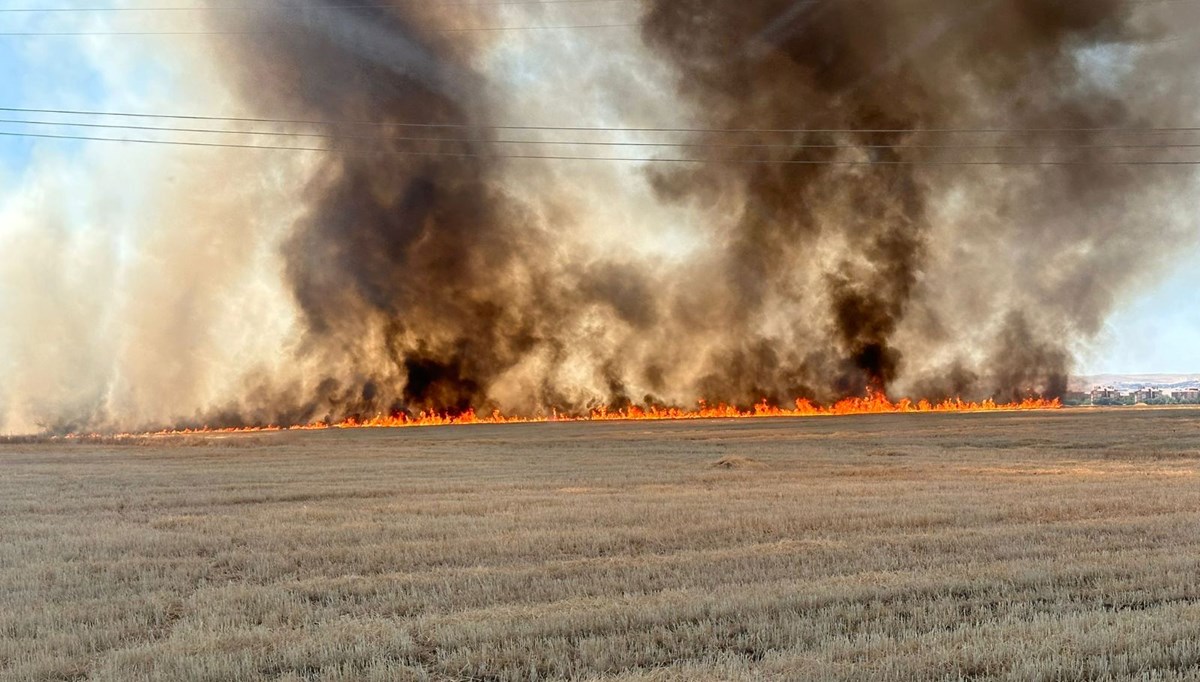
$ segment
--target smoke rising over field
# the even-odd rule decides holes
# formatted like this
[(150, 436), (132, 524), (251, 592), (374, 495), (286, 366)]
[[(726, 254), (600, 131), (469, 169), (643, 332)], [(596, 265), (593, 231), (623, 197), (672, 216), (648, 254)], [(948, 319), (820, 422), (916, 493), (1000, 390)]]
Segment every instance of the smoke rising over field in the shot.
[[(1191, 41), (1164, 44), (1166, 15), (1122, 1), (780, 0), (650, 0), (633, 8), (641, 24), (627, 40), (596, 38), (582, 60), (562, 66), (559, 43), (515, 33), (458, 30), (519, 23), (427, 2), (395, 5), (311, 0), (303, 5), (209, 14), (217, 69), (247, 115), (343, 123), (316, 126), (341, 153), (324, 154), (287, 193), (298, 216), (278, 241), (283, 283), (297, 315), (282, 361), (240, 374), (242, 387), (154, 418), (215, 423), (295, 421), (404, 410), (568, 410), (646, 402), (829, 400), (877, 388), (895, 395), (1006, 399), (1062, 393), (1073, 354), (1097, 333), (1121, 294), (1195, 235), (1180, 210), (1194, 185), (1192, 171), (1179, 167), (1095, 165), (1097, 161), (1188, 158), (1172, 151), (1103, 148), (1163, 140), (1094, 129), (1181, 125), (1196, 119), (1195, 97), (1174, 84), (1196, 57)], [(608, 215), (595, 206), (623, 203), (645, 218), (628, 241), (665, 229), (655, 216), (681, 215), (686, 235), (660, 251), (596, 246)], [(600, 106), (613, 113), (606, 126), (682, 127), (713, 132), (626, 134), (507, 130), (504, 124), (576, 125), (586, 109)], [(563, 86), (563, 95), (539, 99), (514, 86), (513, 68), (494, 54), (529, 39), (520, 66)], [(613, 162), (506, 158), (512, 154), (690, 157), (707, 163), (617, 164)], [(643, 148), (512, 145), (513, 139), (666, 141), (690, 146)], [(89, 424), (128, 425), (130, 417), (107, 403), (81, 420)], [(45, 409), (42, 422), (77, 426), (81, 417)], [(944, 165), (961, 162), (1063, 162), (1067, 165)]]
[[(1081, 131), (1069, 134), (929, 134), (836, 131), (1078, 128), (1134, 126), (1186, 118), (1192, 108), (1151, 93), (1142, 76), (1179, 70), (1119, 48), (1156, 37), (1154, 28), (1135, 21), (1133, 5), (1119, 0), (1059, 3), (1042, 0), (881, 2), (795, 2), (760, 0), (738, 4), (737, 11), (703, 0), (662, 0), (649, 9), (643, 31), (648, 46), (679, 67), (682, 96), (701, 103), (702, 126), (717, 129), (812, 129), (788, 138), (798, 144), (856, 146), (856, 154), (825, 148), (782, 151), (774, 164), (701, 167), (680, 172), (656, 168), (651, 176), (665, 198), (683, 200), (718, 189), (737, 194), (739, 211), (714, 219), (724, 272), (737, 306), (735, 359), (755, 353), (761, 341), (761, 319), (782, 309), (799, 311), (784, 322), (794, 337), (818, 336), (759, 378), (765, 385), (795, 371), (812, 386), (846, 392), (868, 383), (889, 386), (903, 376), (918, 393), (981, 393), (1006, 398), (1032, 391), (1060, 394), (1069, 368), (1068, 343), (1096, 332), (1124, 275), (1109, 270), (1120, 253), (1147, 257), (1164, 243), (1132, 245), (1156, 237), (1165, 219), (1146, 197), (1171, 186), (1183, 191), (1182, 175), (1138, 167), (968, 168), (904, 165), (908, 161), (995, 160), (1086, 161), (1115, 158), (1111, 153), (1084, 148), (1055, 153), (1021, 150), (1019, 145), (1099, 145), (1115, 141), (1111, 134)], [(1120, 53), (1127, 78), (1097, 61), (1100, 47)], [(812, 159), (871, 160), (878, 166), (786, 165)], [(976, 152), (930, 147), (969, 144), (1000, 147)], [(977, 300), (957, 302), (949, 289), (972, 291)], [(987, 296), (991, 282), (1007, 279), (997, 295)], [(779, 135), (760, 135), (753, 142), (779, 142)], [(955, 204), (962, 215), (946, 217), (947, 204)], [(799, 272), (809, 286), (792, 287)], [(1032, 241), (1039, 252), (1023, 253)]]

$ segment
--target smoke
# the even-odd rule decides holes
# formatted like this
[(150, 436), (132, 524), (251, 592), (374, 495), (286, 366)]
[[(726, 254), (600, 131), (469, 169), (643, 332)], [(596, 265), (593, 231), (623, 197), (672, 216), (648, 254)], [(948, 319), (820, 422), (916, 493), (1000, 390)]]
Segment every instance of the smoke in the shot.
[[(241, 391), (244, 377), (252, 369), (270, 367), (270, 358), (292, 334), (292, 316), (278, 306), (287, 294), (281, 290), (276, 250), (281, 221), (286, 226), (291, 208), (256, 190), (251, 201), (231, 180), (258, 187), (262, 160), (233, 153), (206, 153), (197, 159), (163, 156), (159, 150), (98, 148), (74, 160), (51, 154), (36, 160), (29, 176), (0, 205), (3, 249), (0, 253), (0, 281), (6, 294), (0, 298), (0, 353), (7, 362), (0, 366), (0, 429), (21, 432), (45, 429), (61, 432), (124, 425), (149, 428), (168, 419), (192, 422), (206, 409)], [(194, 161), (220, 164), (224, 176), (194, 173)], [(125, 172), (146, 178), (132, 191)]]
[[(747, 383), (746, 372), (758, 373), (753, 385), (787, 390), (790, 375), (825, 398), (875, 385), (931, 397), (962, 395), (1006, 398), (1064, 392), (1073, 350), (1095, 334), (1121, 292), (1194, 230), (1179, 208), (1195, 178), (1177, 168), (1091, 165), (1087, 161), (1150, 159), (1145, 150), (1099, 150), (1097, 144), (1155, 142), (1086, 129), (1177, 125), (1194, 117), (1194, 97), (1166, 91), (1161, 83), (1184, 73), (1195, 49), (1178, 41), (1162, 48), (1163, 18), (1122, 0), (1062, 3), (1040, 0), (964, 3), (937, 0), (826, 2), (751, 0), (731, 9), (701, 0), (659, 0), (648, 9), (642, 30), (647, 45), (677, 68), (677, 88), (694, 106), (700, 127), (718, 130), (808, 129), (810, 133), (737, 135), (738, 143), (842, 145), (851, 149), (784, 149), (764, 164), (726, 163), (681, 171), (653, 167), (648, 175), (665, 200), (687, 201), (716, 192), (732, 195), (738, 212), (712, 212), (709, 223), (721, 274), (738, 309), (726, 358), (715, 364), (714, 388)], [(881, 133), (864, 131), (1075, 128), (1074, 133)], [(963, 167), (938, 163), (980, 160), (1077, 162), (1081, 165)], [(771, 362), (754, 362), (764, 347), (809, 349)], [(865, 165), (806, 165), (814, 160), (873, 162)], [(719, 144), (731, 134), (706, 134), (699, 140)], [(782, 330), (766, 322), (785, 313)], [(961, 145), (988, 145), (991, 149), (963, 150)], [(1075, 147), (1047, 153), (1048, 144)]]
[[(24, 171), (5, 178), (0, 190), (0, 433), (153, 427), (200, 421), (206, 412), (243, 391), (245, 378), (253, 372), (276, 371), (281, 350), (285, 352), (296, 330), (282, 279), (277, 244), (296, 216), (291, 184), (304, 175), (302, 158), (291, 164), (272, 163), (266, 152), (75, 142), (35, 144)], [(183, 96), (173, 84), (217, 109), (235, 106), (220, 86), (207, 50), (184, 46), (164, 52), (162, 43), (96, 38), (71, 51), (60, 42), (29, 41), (26, 68), (40, 83), (70, 84), (57, 94), (36, 89), (28, 105), (120, 111), (161, 111), (177, 108)], [(79, 31), (113, 28), (84, 13), (60, 21), (77, 21)], [(75, 99), (90, 89), (106, 93), (102, 100)], [(81, 131), (29, 127), (29, 132), (73, 134)]]
[[(1184, 167), (1095, 165), (1105, 159), (1185, 158), (1174, 151), (1096, 148), (1131, 138), (1093, 128), (1181, 125), (1199, 109), (1189, 89), (1166, 85), (1194, 63), (1192, 43), (1168, 43), (1163, 12), (1118, 0), (955, 3), (948, 0), (781, 1), (648, 0), (640, 9), (640, 29), (605, 33), (462, 31), (499, 25), (574, 23), (560, 15), (474, 13), (443, 4), (310, 0), (206, 16), (215, 37), (204, 57), (232, 111), (266, 118), (306, 120), (337, 152), (307, 155), (244, 151), (160, 158), (179, 183), (146, 187), (146, 199), (120, 216), (143, 228), (108, 250), (90, 248), (74, 234), (45, 242), (57, 219), (44, 204), (19, 208), (28, 244), (8, 250), (3, 280), (27, 293), (4, 310), (11, 367), (0, 366), (10, 429), (35, 424), (58, 430), (303, 421), (418, 410), (542, 412), (624, 404), (828, 400), (876, 389), (913, 397), (1013, 398), (1061, 394), (1074, 356), (1086, 347), (1125, 292), (1152, 281), (1154, 269), (1196, 236), (1184, 209), (1196, 177)], [(503, 129), (505, 123), (742, 131), (645, 135)], [(705, 163), (628, 163), (510, 158), (511, 155), (701, 158)], [(673, 142), (692, 146), (636, 149), (520, 143), (545, 140)], [(1062, 166), (941, 165), (948, 161), (1080, 161)], [(916, 130), (1073, 128), (1076, 132), (921, 133)], [(93, 220), (111, 219), (108, 207), (83, 206)]]
[[(535, 179), (493, 158), (493, 110), (491, 86), (480, 67), (484, 42), (445, 29), (464, 27), (455, 15), (421, 3), (388, 9), (314, 1), (298, 18), (290, 9), (266, 9), (254, 16), (232, 18), (233, 28), (288, 31), (228, 42), (229, 69), (256, 112), (322, 121), (375, 121), (384, 125), (350, 129), (347, 137), (370, 135), (370, 149), (350, 141), (349, 153), (328, 155), (303, 191), (306, 211), (283, 246), (287, 278), (305, 326), (301, 353), (320, 367), (289, 391), (311, 402), (287, 406), (289, 416), (334, 417), (359, 413), (480, 408), (529, 409), (574, 406), (603, 395), (586, 384), (604, 381), (599, 370), (581, 387), (557, 378), (578, 365), (577, 349), (592, 353), (601, 341), (587, 327), (610, 324), (642, 328), (654, 322), (653, 297), (642, 268), (565, 250), (560, 234), (575, 222), (573, 206), (550, 193), (534, 202), (523, 199), (512, 185)], [(278, 398), (264, 404), (239, 404), (228, 411), (238, 421), (249, 407), (259, 418), (277, 419)], [(516, 382), (525, 395), (500, 403), (496, 392)], [(445, 126), (416, 128), (400, 125), (413, 122)], [(587, 362), (605, 360), (598, 351)]]

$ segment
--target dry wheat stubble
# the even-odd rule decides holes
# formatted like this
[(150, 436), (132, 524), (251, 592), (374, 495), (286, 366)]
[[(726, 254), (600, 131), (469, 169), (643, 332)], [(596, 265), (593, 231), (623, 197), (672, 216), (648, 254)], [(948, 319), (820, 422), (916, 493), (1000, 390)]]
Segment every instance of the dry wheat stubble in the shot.
[(928, 415), (670, 424), (554, 424), (314, 433), (134, 443), (9, 443), (0, 450), (0, 680), (424, 680), (967, 679), (1196, 679), (1200, 656), (1200, 412), (1155, 410), (984, 415)]

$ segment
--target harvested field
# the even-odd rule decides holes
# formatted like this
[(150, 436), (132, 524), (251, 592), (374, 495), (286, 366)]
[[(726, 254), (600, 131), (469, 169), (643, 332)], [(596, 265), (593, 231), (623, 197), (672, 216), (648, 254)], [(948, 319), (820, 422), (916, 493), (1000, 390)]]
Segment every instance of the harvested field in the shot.
[(137, 444), (28, 442), (0, 445), (0, 680), (437, 680), (1152, 679), (1200, 679), (1200, 410), (1065, 411), (1021, 414), (911, 415), (670, 423), (547, 424), (261, 434), (152, 440)]

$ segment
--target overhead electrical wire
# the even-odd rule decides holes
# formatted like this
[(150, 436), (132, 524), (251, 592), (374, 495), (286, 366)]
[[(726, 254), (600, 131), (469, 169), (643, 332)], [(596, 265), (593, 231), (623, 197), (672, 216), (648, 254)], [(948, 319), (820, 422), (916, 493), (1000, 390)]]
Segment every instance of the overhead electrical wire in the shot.
[(714, 163), (774, 165), (894, 166), (1200, 166), (1200, 160), (947, 160), (879, 160), (687, 158), (591, 156), (430, 151), (416, 150), (346, 149), (276, 145), (258, 145), (231, 143), (47, 134), (9, 131), (0, 131), (0, 136), (22, 138), (68, 140), (214, 148), (275, 150), (357, 155), (384, 156), (390, 155), (436, 157), (498, 159), (561, 160), (654, 163)]
[[(975, 128), (781, 128), (765, 129), (741, 128), (635, 127), (519, 125), (424, 122), (363, 121), (331, 121), (252, 117), (229, 117), (189, 114), (169, 114), (0, 107), (0, 111), (15, 113), (127, 118), (342, 127), (413, 128), (456, 130), (485, 130), (623, 133), (750, 134), (983, 134), (1034, 135), (1084, 133), (1155, 135), (1199, 132), (1200, 126), (1151, 127)], [(147, 126), (89, 122), (0, 119), (1, 124), (31, 125), (215, 135), (256, 135), (278, 137), (369, 140), (373, 141), (459, 143), (482, 142), (505, 145), (557, 145), (564, 146), (783, 149), (904, 149), (1052, 151), (1075, 150), (1180, 150), (1200, 147), (1196, 143), (1035, 145), (997, 144), (866, 144), (744, 143), (581, 140), (476, 140), (470, 138), (350, 135), (335, 133), (187, 128), (176, 126)], [(309, 147), (45, 134), (5, 131), (0, 136), (91, 141), (345, 153), (394, 153), (427, 155), (624, 161), (770, 163), (810, 163), (858, 165), (1075, 165), (1079, 163), (1133, 165), (1197, 165), (1200, 161), (1161, 160), (1057, 161), (1020, 161), (920, 160), (862, 161), (814, 160), (582, 157), (563, 155), (498, 154), (454, 154), (441, 151), (397, 150), (351, 150), (328, 147)], [(442, 5), (577, 4), (607, 2), (634, 2), (638, 0), (414, 0), (403, 2), (383, 2), (311, 8), (280, 3), (276, 9), (326, 9), (404, 6), (413, 4)], [(0, 32), (0, 36), (33, 36), (248, 35), (287, 33), (287, 31), (39, 31)], [(157, 7), (23, 8), (0, 8), (0, 12), (183, 11), (210, 9), (255, 9), (247, 4), (210, 7), (161, 6)], [(638, 27), (637, 23), (523, 26), (489, 26), (436, 29), (440, 32), (509, 31), (625, 28)], [(1132, 4), (1194, 1), (1190, 0), (1126, 0)], [(798, 0), (808, 5), (835, 0)]]
[(1068, 133), (1157, 134), (1200, 132), (1200, 126), (1158, 126), (1138, 127), (1120, 126), (1009, 128), (996, 126), (974, 127), (921, 128), (700, 128), (680, 126), (573, 126), (390, 121), (307, 119), (187, 114), (20, 107), (0, 106), (0, 112), (125, 118), (189, 120), (246, 123), (263, 123), (320, 126), (355, 126), (389, 128), (422, 128), (476, 130), (520, 130), (590, 132), (650, 132), (708, 134), (800, 134), (808, 133), (847, 134), (1045, 134)]
[[(31, 37), (106, 36), (187, 36), (232, 35), (275, 35), (302, 32), (285, 30), (253, 31), (38, 31), (0, 32), (0, 36), (7, 37), (26, 36)], [(623, 28), (638, 27), (638, 23), (618, 23), (610, 24), (560, 25), (530, 26), (496, 26), (430, 29), (434, 33), (455, 33), (501, 31), (567, 30)]]
[(1023, 144), (955, 144), (871, 143), (856, 144), (838, 143), (743, 143), (652, 141), (499, 139), (485, 139), (481, 138), (377, 135), (267, 130), (235, 130), (215, 128), (195, 128), (172, 126), (154, 126), (0, 118), (0, 124), (115, 130), (213, 135), (259, 136), (383, 142), (431, 142), (461, 144), (480, 143), (510, 145), (596, 146), (603, 147), (638, 147), (780, 149), (918, 149), (941, 150), (1012, 150), (1037, 151), (1096, 150), (1163, 150), (1200, 148), (1200, 142), (1184, 143), (1167, 142), (1151, 143)]
[[(71, 7), (56, 6), (44, 7), (16, 7), (0, 8), (0, 13), (55, 13), (162, 12), (211, 11), (256, 11), (264, 9), (319, 11), (349, 9), (389, 8), (414, 6), (469, 5), (479, 6), (624, 3), (640, 3), (644, 0), (393, 0), (388, 2), (369, 2), (323, 6), (289, 2), (268, 2), (253, 4), (235, 4), (204, 6), (198, 5), (184, 6), (180, 5), (160, 6), (93, 6)], [(1179, 4), (1196, 2), (1200, 0), (1123, 0), (1125, 4), (1138, 5), (1163, 4)], [(837, 2), (852, 2), (856, 0), (794, 0), (795, 5), (816, 5)], [(1084, 3), (1093, 0), (1077, 0)]]
[[(265, 9), (300, 10), (304, 12), (320, 12), (359, 8), (381, 8), (411, 6), (473, 6), (478, 7), (520, 5), (569, 5), (611, 3), (636, 3), (642, 0), (414, 0), (398, 1), (322, 6), (307, 6), (284, 3), (255, 5), (120, 7), (32, 7), (0, 8), (0, 13), (47, 13), (146, 12), (227, 11), (255, 11)], [(282, 28), (273, 30), (219, 31), (127, 30), (47, 31), (0, 31), (0, 37), (166, 36), (269, 35), (290, 33), (297, 29)], [(494, 26), (430, 29), (434, 32), (447, 33), (604, 29), (640, 27), (639, 23), (618, 23), (536, 26)], [(1151, 4), (1181, 2), (1195, 2), (1200, 0), (1123, 0), (1129, 4)], [(796, 0), (796, 4), (824, 4), (838, 0)]]
[(349, 9), (380, 9), (419, 6), (501, 6), (524, 5), (566, 5), (611, 3), (616, 4), (641, 2), (641, 0), (408, 0), (404, 1), (319, 6), (288, 3), (267, 3), (240, 5), (192, 6), (100, 7), (34, 7), (0, 8), (0, 13), (56, 13), (161, 12), (220, 11), (300, 10), (316, 12)]
[[(75, 37), (98, 36), (209, 36), (232, 35), (276, 35), (305, 32), (306, 26), (266, 30), (175, 31), (171, 30), (124, 30), (50, 31), (0, 31), (0, 37)], [(436, 28), (427, 29), (431, 33), (451, 33), (558, 30), (584, 30), (640, 27), (641, 23), (633, 22), (618, 23), (553, 25), (464, 27)], [(1149, 46), (1179, 42), (1191, 39), (1191, 34), (1151, 40), (1139, 40), (1128, 43), (1139, 46)], [(607, 1), (624, 1), (622, 0), (603, 0)]]

